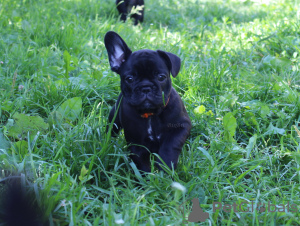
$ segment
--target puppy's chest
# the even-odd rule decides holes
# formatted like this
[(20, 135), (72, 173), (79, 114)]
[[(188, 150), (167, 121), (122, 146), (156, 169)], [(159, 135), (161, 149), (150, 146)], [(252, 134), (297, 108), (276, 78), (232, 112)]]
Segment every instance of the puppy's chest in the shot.
[(160, 142), (162, 138), (162, 131), (160, 123), (155, 118), (151, 117), (150, 116), (147, 120), (146, 127), (147, 131), (146, 135), (146, 139), (152, 142)]

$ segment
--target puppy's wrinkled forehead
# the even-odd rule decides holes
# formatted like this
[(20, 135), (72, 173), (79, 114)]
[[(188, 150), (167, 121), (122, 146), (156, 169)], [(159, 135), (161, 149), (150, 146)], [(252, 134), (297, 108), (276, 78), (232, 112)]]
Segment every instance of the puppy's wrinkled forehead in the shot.
[(131, 68), (139, 73), (143, 73), (145, 75), (149, 74), (149, 76), (153, 76), (154, 73), (169, 73), (166, 65), (164, 61), (159, 55), (156, 51), (150, 50), (139, 50), (137, 51), (132, 53), (129, 63)]

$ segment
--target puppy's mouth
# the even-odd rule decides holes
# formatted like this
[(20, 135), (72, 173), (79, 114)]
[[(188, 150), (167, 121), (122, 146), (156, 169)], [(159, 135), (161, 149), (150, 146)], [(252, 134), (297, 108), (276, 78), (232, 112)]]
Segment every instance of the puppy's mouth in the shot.
[(161, 106), (162, 105), (153, 104), (153, 102), (146, 98), (143, 102), (140, 103), (137, 109), (139, 113), (143, 114), (144, 113), (154, 113), (154, 114), (158, 112), (160, 110)]

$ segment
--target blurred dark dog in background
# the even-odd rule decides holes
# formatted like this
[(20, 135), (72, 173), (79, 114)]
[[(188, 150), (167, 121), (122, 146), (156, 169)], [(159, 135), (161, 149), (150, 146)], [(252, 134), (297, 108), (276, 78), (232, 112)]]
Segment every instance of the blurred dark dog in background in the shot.
[(34, 190), (33, 188), (28, 186), (25, 179), (21, 182), (22, 180), (20, 176), (15, 176), (11, 177), (8, 177), (0, 180), (0, 225), (11, 226), (38, 226), (49, 225), (49, 222), (47, 222), (47, 218), (44, 213), (45, 209), (41, 203), (41, 200), (38, 201), (37, 197), (38, 189)]
[(137, 11), (132, 14), (131, 17), (132, 18), (134, 19), (134, 25), (137, 25), (139, 21), (140, 22), (143, 22), (144, 14), (144, 0), (116, 0), (116, 2), (117, 8), (121, 16), (121, 20), (125, 22), (127, 18), (127, 16), (131, 11), (135, 7)]

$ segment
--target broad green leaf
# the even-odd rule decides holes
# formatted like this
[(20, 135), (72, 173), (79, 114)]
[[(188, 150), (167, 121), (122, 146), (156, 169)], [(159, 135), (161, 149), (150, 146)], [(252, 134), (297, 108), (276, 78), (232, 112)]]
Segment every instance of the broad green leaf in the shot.
[(25, 140), (21, 140), (19, 141), (15, 143), (14, 142), (14, 146), (19, 154), (24, 155), (26, 155), (28, 152), (28, 142), (25, 141)]
[(26, 138), (29, 131), (29, 133), (32, 138), (36, 135), (38, 131), (43, 132), (47, 130), (49, 125), (46, 123), (44, 121), (41, 117), (37, 116), (28, 116), (24, 114), (15, 113), (12, 118), (14, 119), (14, 125), (8, 129), (8, 136), (18, 139), (22, 138)]
[(226, 114), (223, 119), (223, 124), (225, 131), (229, 132), (230, 136), (234, 136), (237, 125), (236, 120), (232, 113), (230, 112)]
[(291, 61), (289, 59), (282, 57), (275, 57), (275, 58), (271, 60), (271, 62), (272, 66), (276, 67), (278, 69), (283, 69), (290, 66), (291, 65)]
[(9, 149), (10, 146), (10, 142), (6, 140), (1, 130), (0, 132), (0, 149), (7, 149), (5, 150)]
[(254, 134), (249, 140), (249, 142), (246, 148), (247, 154), (247, 158), (249, 158), (250, 154), (254, 147), (256, 143), (257, 138), (257, 134)]
[(83, 164), (79, 178), (80, 181), (87, 181), (91, 179), (92, 178), (94, 177), (90, 175), (89, 176), (87, 179), (86, 175), (88, 172), (88, 171), (84, 165)]
[(285, 129), (279, 128), (273, 126), (271, 122), (267, 130), (264, 134), (265, 135), (273, 135), (277, 134), (284, 135), (285, 133)]
[(260, 109), (260, 113), (263, 118), (265, 118), (270, 112), (270, 110), (268, 106), (266, 105), (262, 105)]
[(14, 120), (12, 119), (8, 119), (7, 122), (6, 126), (5, 126), (8, 131), (14, 124)]
[(76, 120), (79, 116), (81, 112), (82, 108), (82, 101), (81, 97), (75, 97), (65, 101), (57, 110), (58, 114), (62, 115), (59, 117), (65, 118), (71, 121), (72, 121)]
[(279, 71), (286, 68), (290, 66), (292, 62), (288, 59), (283, 57), (275, 57), (269, 55), (262, 59), (262, 60), (259, 66), (259, 69), (264, 69), (262, 70), (269, 69), (275, 69), (275, 70)]
[(67, 68), (70, 64), (71, 59), (71, 55), (69, 54), (67, 50), (65, 50), (63, 54), (63, 57), (65, 65), (64, 64), (65, 68), (66, 70)]
[(84, 177), (88, 172), (88, 171), (85, 166), (86, 165), (83, 165), (81, 170), (81, 174), (80, 175)]
[(254, 109), (258, 107), (256, 106), (260, 106), (262, 103), (260, 101), (256, 100), (250, 100), (252, 101), (241, 102), (240, 104), (241, 106), (246, 108), (247, 109)]
[(80, 88), (81, 89), (86, 89), (89, 85), (88, 80), (80, 77), (70, 77), (69, 80), (72, 85)]
[(259, 124), (257, 122), (255, 116), (252, 112), (245, 112), (245, 116), (244, 117), (246, 125), (249, 126), (255, 125), (255, 126)]
[(229, 108), (227, 107), (233, 107), (236, 103), (238, 99), (239, 98), (235, 95), (231, 93), (228, 93), (222, 96), (220, 96), (220, 98), (221, 106)]
[(66, 79), (69, 75), (69, 73), (71, 70), (75, 70), (76, 68), (71, 66), (70, 63), (71, 65), (71, 56), (66, 49), (63, 54), (64, 61), (65, 75)]

